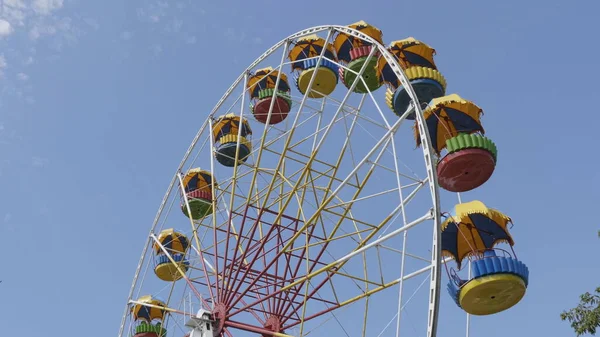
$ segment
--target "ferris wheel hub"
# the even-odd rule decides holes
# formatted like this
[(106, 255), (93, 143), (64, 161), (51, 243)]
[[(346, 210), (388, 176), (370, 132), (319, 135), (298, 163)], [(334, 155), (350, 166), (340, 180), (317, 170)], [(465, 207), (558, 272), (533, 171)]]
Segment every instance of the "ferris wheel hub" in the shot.
[(212, 311), (213, 319), (215, 320), (214, 329), (215, 335), (217, 336), (223, 331), (225, 324), (227, 313), (227, 308), (225, 304), (223, 303), (217, 303)]
[[(267, 320), (264, 325), (264, 328), (270, 331), (277, 332), (282, 332), (282, 323), (279, 317), (275, 316), (270, 316)], [(262, 335), (265, 337), (269, 337), (271, 336)]]

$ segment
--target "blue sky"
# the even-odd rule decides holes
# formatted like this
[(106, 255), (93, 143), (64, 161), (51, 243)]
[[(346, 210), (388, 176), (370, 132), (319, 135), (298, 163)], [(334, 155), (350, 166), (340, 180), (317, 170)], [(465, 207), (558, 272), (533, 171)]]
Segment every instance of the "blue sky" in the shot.
[[(575, 305), (579, 294), (598, 286), (600, 243), (596, 234), (599, 224), (594, 212), (600, 199), (600, 164), (595, 153), (600, 120), (595, 103), (600, 75), (597, 59), (597, 13), (600, 7), (595, 1), (560, 2), (556, 1), (431, 1), (323, 2), (227, 1), (162, 1), (0, 0), (0, 252), (3, 258), (0, 264), (0, 318), (4, 335), (46, 336), (50, 328), (66, 337), (84, 334), (90, 337), (115, 335), (143, 242), (174, 169), (206, 115), (240, 72), (266, 49), (287, 35), (311, 26), (326, 24), (348, 24), (362, 19), (383, 29), (385, 41), (413, 36), (437, 48), (436, 61), (454, 91), (472, 98), (487, 111), (483, 118), (487, 131), (499, 147), (499, 163), (494, 178), (472, 196), (501, 209), (515, 220), (516, 254), (530, 267), (531, 281), (527, 295), (518, 306), (493, 318), (473, 319), (473, 336), (572, 336), (569, 326), (558, 318), (561, 310)], [(441, 327), (440, 336), (463, 336), (464, 321)]]

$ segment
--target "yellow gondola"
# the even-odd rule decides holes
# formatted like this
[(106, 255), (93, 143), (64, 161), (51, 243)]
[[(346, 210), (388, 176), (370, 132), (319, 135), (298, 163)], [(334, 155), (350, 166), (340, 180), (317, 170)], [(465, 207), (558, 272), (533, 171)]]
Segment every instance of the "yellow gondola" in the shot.
[[(166, 229), (161, 231), (157, 238), (159, 244), (155, 242), (153, 246), (156, 256), (154, 271), (158, 278), (164, 281), (172, 282), (181, 279), (189, 267), (189, 262), (186, 260), (185, 255), (189, 246), (189, 239), (183, 234), (172, 229)], [(168, 252), (169, 255), (165, 254), (164, 249)]]
[(158, 242), (160, 242), (160, 246), (158, 243), (154, 243), (154, 249), (156, 254), (164, 253), (162, 247), (163, 247), (171, 254), (185, 254), (189, 246), (189, 241), (187, 237), (182, 233), (178, 232), (171, 228), (172, 229), (166, 229), (160, 232), (160, 233), (157, 237)]
[[(449, 278), (448, 291), (458, 306), (468, 313), (475, 315), (487, 315), (504, 311), (517, 304), (525, 294), (529, 279), (529, 271), (526, 265), (517, 259), (512, 248), (514, 241), (508, 230), (508, 224), (512, 222), (509, 217), (496, 210), (487, 208), (481, 201), (472, 201), (456, 205), (452, 213), (442, 225), (442, 254), (452, 258), (457, 264), (459, 271), (465, 258), (470, 258), (472, 262), (472, 277), (467, 280), (461, 279), (453, 268), (448, 271)], [(505, 242), (511, 247), (512, 255), (504, 250), (499, 250), (495, 245)], [(496, 251), (501, 251), (503, 256), (496, 255)]]
[[(321, 98), (332, 93), (335, 89), (338, 82), (338, 71), (339, 67), (334, 63), (337, 59), (334, 52), (333, 46), (324, 39), (316, 35), (310, 35), (298, 39), (289, 52), (288, 57), (292, 62), (291, 69), (297, 73), (296, 80), (296, 85), (298, 89), (302, 94), (306, 94), (311, 98)], [(312, 89), (309, 91), (308, 86), (315, 72)], [(323, 58), (319, 61), (320, 54), (323, 54)]]

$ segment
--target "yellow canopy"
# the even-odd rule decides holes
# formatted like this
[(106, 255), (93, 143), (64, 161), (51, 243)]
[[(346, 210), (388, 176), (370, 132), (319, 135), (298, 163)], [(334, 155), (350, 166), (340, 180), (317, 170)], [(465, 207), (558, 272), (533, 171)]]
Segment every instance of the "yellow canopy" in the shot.
[[(344, 33), (339, 33), (334, 40), (333, 44), (337, 54), (338, 59), (346, 62), (350, 62), (349, 51), (355, 48), (371, 45), (371, 43)], [(348, 27), (357, 30), (366, 35), (372, 38), (381, 44), (383, 44), (383, 39), (381, 30), (361, 20), (361, 21), (348, 25)]]
[(158, 299), (154, 298), (150, 295), (146, 295), (139, 298), (136, 302), (140, 302), (143, 304), (135, 304), (131, 309), (133, 316), (134, 320), (139, 320), (151, 321), (157, 319), (163, 320), (166, 312), (164, 309), (153, 307), (143, 305), (148, 304), (161, 307), (166, 307), (166, 304), (162, 301)]
[[(233, 135), (237, 136), (239, 132), (240, 121), (240, 117), (234, 114), (230, 113), (219, 117), (217, 119), (213, 124), (212, 130), (215, 142), (217, 142), (223, 137), (229, 135)], [(242, 124), (241, 137), (245, 138), (252, 133), (249, 122), (244, 118), (242, 118)]]
[(362, 20), (359, 21), (348, 25), (348, 27), (357, 30), (366, 35), (374, 39), (380, 43), (383, 44), (383, 39), (381, 30), (374, 26), (369, 24)]
[[(333, 46), (324, 39), (315, 34), (313, 34), (298, 39), (287, 55), (291, 61), (300, 61), (309, 58), (320, 56), (324, 47), (326, 50), (324, 56), (332, 60), (335, 60), (335, 56)], [(292, 65), (292, 70), (301, 67), (301, 62), (294, 62)]]
[(453, 258), (459, 266), (464, 258), (470, 255), (481, 255), (485, 249), (491, 249), (497, 244), (501, 242), (506, 242), (512, 246), (514, 242), (508, 231), (507, 225), (513, 221), (509, 217), (496, 210), (488, 208), (480, 201), (476, 200), (470, 202), (458, 204), (455, 207), (450, 217), (443, 222), (442, 227), (442, 254)]
[[(186, 193), (197, 190), (201, 190), (212, 193), (212, 174), (208, 171), (197, 168), (193, 169), (189, 170), (187, 174), (182, 178), (183, 182)], [(217, 185), (215, 182), (215, 187)]]
[[(472, 101), (465, 100), (456, 94), (452, 94), (438, 98), (432, 100), (428, 106), (423, 112), (425, 120), (433, 145), (434, 149), (438, 155), (446, 146), (446, 140), (454, 137), (461, 133), (474, 133), (479, 132), (483, 134), (485, 131), (481, 123), (480, 117), (484, 111)], [(417, 147), (421, 144), (419, 129), (415, 124), (414, 131), (414, 135)]]
[[(256, 70), (253, 74), (249, 76), (247, 83), (247, 87), (251, 97), (254, 98), (258, 97), (258, 91), (265, 89), (274, 89), (279, 72), (271, 67), (268, 67)], [(291, 91), (288, 83), (288, 79), (285, 73), (281, 73), (278, 90), (286, 92)]]
[(418, 66), (437, 69), (434, 61), (435, 49), (420, 41), (412, 37), (391, 42), (388, 49), (399, 61), (400, 65), (405, 69), (414, 66)]
[[(173, 254), (185, 254), (189, 245), (189, 241), (187, 237), (183, 234), (174, 230), (173, 228), (161, 231), (157, 238), (160, 243), (168, 251)], [(161, 247), (155, 242), (154, 247), (155, 251), (157, 254), (162, 252)]]

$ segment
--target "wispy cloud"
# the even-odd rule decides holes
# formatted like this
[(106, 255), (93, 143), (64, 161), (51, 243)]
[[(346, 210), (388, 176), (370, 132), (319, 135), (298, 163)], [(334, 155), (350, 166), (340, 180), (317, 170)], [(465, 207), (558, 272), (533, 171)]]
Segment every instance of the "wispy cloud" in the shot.
[(14, 227), (11, 222), (12, 218), (12, 214), (10, 212), (6, 212), (3, 219), (3, 228), (7, 231), (12, 232), (14, 231)]
[(0, 0), (0, 19), (9, 25), (3, 24), (16, 30), (24, 29), (28, 30), (37, 28), (38, 25), (45, 22), (47, 18), (52, 18), (56, 12), (62, 8), (65, 0)]
[(210, 38), (224, 39), (234, 44), (257, 45), (262, 45), (264, 41), (259, 36), (254, 36), (246, 29), (241, 29), (229, 26), (227, 22), (241, 20), (248, 21), (247, 17), (241, 17), (241, 13), (235, 10), (226, 19), (211, 23), (212, 20), (204, 20), (204, 17), (213, 15), (216, 13), (208, 13), (201, 2), (188, 0), (131, 0), (138, 4), (135, 14), (139, 24), (135, 29), (130, 28), (120, 33), (120, 39), (126, 41), (139, 37), (151, 36), (145, 42), (152, 55), (158, 56), (165, 51), (170, 50), (173, 44), (193, 45)]
[(195, 44), (197, 42), (197, 38), (194, 36), (186, 36), (185, 41), (188, 44)]
[(6, 36), (10, 35), (13, 31), (14, 30), (11, 24), (7, 21), (3, 19), (0, 19), (0, 38), (6, 37)]
[[(0, 145), (8, 145), (21, 141), (21, 137), (16, 130), (12, 129), (7, 129), (4, 122), (0, 121)], [(0, 160), (0, 169), (11, 163), (9, 159)]]
[(134, 37), (134, 33), (130, 31), (125, 31), (121, 33), (120, 36), (122, 40), (129, 40)]
[(33, 10), (38, 14), (43, 15), (48, 15), (54, 11), (63, 7), (64, 1), (62, 0), (34, 0), (32, 6)]
[(63, 47), (70, 45), (76, 42), (83, 33), (82, 26), (98, 30), (98, 24), (95, 20), (87, 18), (73, 18), (63, 14), (65, 0), (0, 0), (0, 76), (4, 76), (0, 89), (0, 96), (9, 95), (18, 98), (22, 98), (28, 102), (33, 102), (32, 98), (25, 94), (27, 84), (23, 84), (29, 80), (29, 76), (24, 68), (34, 63), (37, 43), (44, 39), (49, 39), (43, 43), (53, 49), (56, 53), (47, 57), (56, 57)]
[(152, 51), (153, 55), (158, 56), (167, 47), (164, 42), (159, 42), (158, 37), (162, 41), (164, 37), (168, 37), (167, 41), (192, 45), (198, 43), (198, 36), (206, 33), (207, 29), (206, 24), (200, 17), (206, 15), (206, 11), (201, 7), (201, 3), (187, 0), (155, 0), (149, 1), (145, 1), (139, 1), (140, 5), (136, 10), (136, 15), (143, 28), (144, 32), (136, 33), (129, 31), (121, 33), (121, 40), (129, 40), (138, 35), (140, 36), (147, 32), (151, 32), (152, 35), (157, 37), (157, 40), (151, 41), (148, 47)]
[(30, 77), (26, 74), (21, 72), (17, 74), (17, 78), (21, 81), (27, 81), (29, 78)]
[(153, 44), (150, 49), (154, 55), (154, 56), (158, 56), (163, 52), (163, 48), (162, 45), (158, 44)]
[(140, 20), (144, 21), (148, 21), (153, 23), (157, 23), (161, 21), (167, 14), (169, 10), (169, 3), (166, 1), (155, 1), (157, 2), (147, 4), (146, 6), (137, 9), (137, 15)]
[(3, 76), (3, 70), (6, 68), (7, 64), (6, 59), (3, 54), (0, 54), (0, 78), (4, 77)]
[(31, 158), (32, 164), (33, 167), (38, 168), (42, 168), (46, 166), (48, 162), (49, 161), (45, 158), (35, 156)]
[(237, 29), (231, 27), (224, 30), (223, 34), (226, 39), (232, 42), (237, 43), (246, 43), (250, 42), (251, 44), (258, 45), (262, 44), (263, 41), (262, 38), (256, 36), (251, 38), (248, 35), (245, 30)]

